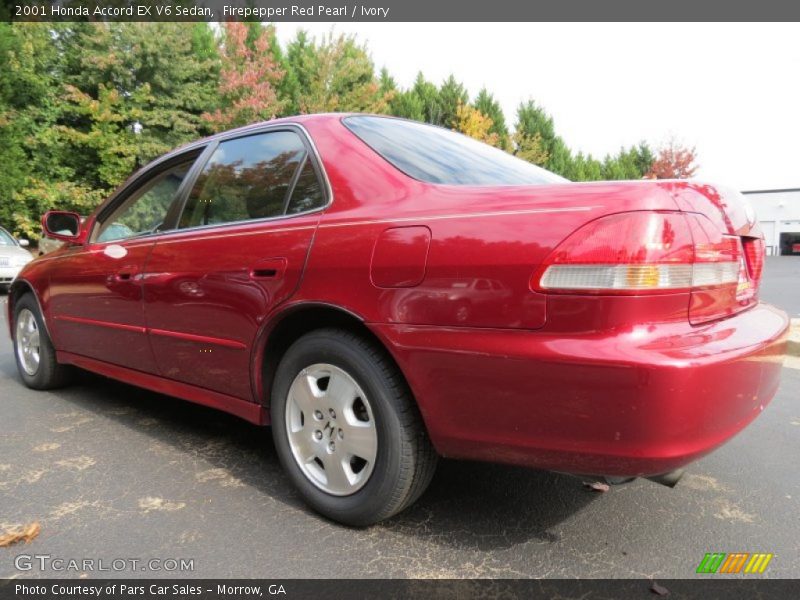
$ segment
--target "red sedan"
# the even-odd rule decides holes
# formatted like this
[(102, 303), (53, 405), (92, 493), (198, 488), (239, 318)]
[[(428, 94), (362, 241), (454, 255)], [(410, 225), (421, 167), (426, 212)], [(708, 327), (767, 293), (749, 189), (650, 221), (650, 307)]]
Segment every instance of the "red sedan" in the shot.
[(765, 408), (778, 387), (788, 316), (758, 300), (765, 244), (752, 211), (739, 193), (690, 181), (572, 183), (505, 153), (447, 130), (398, 119), (363, 115), (316, 115), (277, 120), (224, 133), (180, 148), (143, 168), (82, 223), (76, 214), (50, 211), (42, 220), (46, 234), (67, 244), (27, 265), (12, 285), (7, 309), (20, 375), (28, 387), (46, 390), (65, 383), (73, 366), (232, 413), (259, 425), (269, 425), (285, 471), (309, 504), (329, 518), (363, 526), (393, 515), (419, 498), (432, 478), (438, 456), (494, 461), (620, 480), (643, 476), (674, 483), (677, 470), (733, 437)]

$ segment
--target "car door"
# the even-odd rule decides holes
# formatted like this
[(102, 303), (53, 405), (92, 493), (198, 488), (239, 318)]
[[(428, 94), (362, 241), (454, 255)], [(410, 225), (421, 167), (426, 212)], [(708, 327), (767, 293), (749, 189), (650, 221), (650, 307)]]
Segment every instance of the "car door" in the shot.
[(188, 174), (200, 151), (196, 150), (151, 169), (128, 185), (98, 214), (87, 242), (83, 245), (68, 248), (48, 259), (57, 262), (50, 270), (49, 300), (55, 339), (60, 350), (150, 373), (157, 372), (147, 336), (142, 303), (142, 271), (159, 233), (175, 225), (177, 218), (177, 199)]
[(302, 130), (286, 126), (222, 140), (207, 152), (208, 159), (187, 196), (177, 230), (159, 237), (147, 262), (144, 283), (144, 303), (151, 345), (162, 376), (252, 401), (250, 361), (256, 335), (266, 315), (276, 305), (289, 297), (297, 287), (319, 219), (319, 210), (327, 204), (329, 194), (309, 141)]

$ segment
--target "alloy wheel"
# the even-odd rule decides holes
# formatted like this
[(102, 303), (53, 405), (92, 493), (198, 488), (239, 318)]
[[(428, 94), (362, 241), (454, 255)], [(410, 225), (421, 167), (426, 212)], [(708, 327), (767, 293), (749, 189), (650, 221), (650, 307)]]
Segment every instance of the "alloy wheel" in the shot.
[(29, 309), (25, 308), (19, 312), (17, 319), (15, 340), (17, 355), (22, 367), (27, 374), (32, 376), (36, 374), (39, 368), (40, 362), (40, 335), (37, 321), (33, 313)]
[(288, 440), (294, 458), (303, 473), (316, 487), (332, 495), (343, 496), (355, 493), (365, 485), (371, 475), (377, 455), (378, 439), (373, 411), (366, 395), (355, 380), (344, 370), (331, 364), (319, 363), (303, 369), (297, 376), (290, 387), (286, 404), (285, 417)]

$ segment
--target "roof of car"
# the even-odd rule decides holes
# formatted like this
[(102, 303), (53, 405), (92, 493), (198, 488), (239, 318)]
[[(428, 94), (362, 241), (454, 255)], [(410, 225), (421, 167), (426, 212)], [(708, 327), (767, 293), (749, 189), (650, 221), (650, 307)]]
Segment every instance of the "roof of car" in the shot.
[(253, 123), (236, 128), (223, 131), (179, 146), (145, 164), (130, 175), (101, 205), (105, 206), (114, 198), (120, 190), (126, 187), (130, 181), (149, 169), (172, 159), (177, 155), (206, 145), (218, 139), (258, 130), (263, 127), (284, 124), (297, 124), (302, 125), (309, 122), (339, 120), (345, 117), (360, 113), (342, 113), (321, 113), (296, 115), (272, 119)]
[(353, 113), (317, 113), (315, 114), (303, 114), (277, 118), (253, 123), (236, 128), (217, 133), (204, 139), (203, 141), (212, 140), (219, 137), (224, 137), (259, 129), (265, 126), (284, 124), (302, 124), (311, 122), (322, 121), (339, 120)]
[(257, 130), (265, 126), (285, 124), (301, 124), (317, 121), (321, 121), (338, 120), (354, 114), (363, 114), (361, 113), (316, 113), (314, 114), (303, 114), (277, 118), (253, 123), (236, 128), (226, 130), (185, 144), (177, 147), (163, 155), (144, 165), (146, 167), (169, 159), (176, 154), (207, 144), (221, 138)]

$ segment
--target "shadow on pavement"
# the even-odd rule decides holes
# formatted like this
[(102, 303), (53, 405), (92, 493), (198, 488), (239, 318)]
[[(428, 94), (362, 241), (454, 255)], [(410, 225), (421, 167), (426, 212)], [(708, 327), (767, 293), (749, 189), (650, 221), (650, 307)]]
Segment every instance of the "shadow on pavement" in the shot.
[[(510, 548), (534, 539), (552, 543), (560, 539), (551, 529), (591, 502), (596, 494), (585, 489), (579, 480), (565, 475), (490, 464), (443, 460), (429, 489), (417, 503), (396, 517), (374, 527), (372, 531), (397, 534), (421, 541), (449, 545), (462, 549), (488, 550)], [(217, 468), (224, 468), (235, 478), (269, 496), (303, 512), (313, 519), (321, 518), (307, 508), (282, 472), (271, 438), (270, 429), (257, 427), (230, 415), (81, 371), (74, 385), (51, 393), (78, 408), (116, 422), (160, 444), (174, 448), (189, 468), (200, 459)], [(13, 360), (0, 362), (0, 369), (20, 384)], [(148, 455), (143, 460), (158, 461), (158, 456)]]

